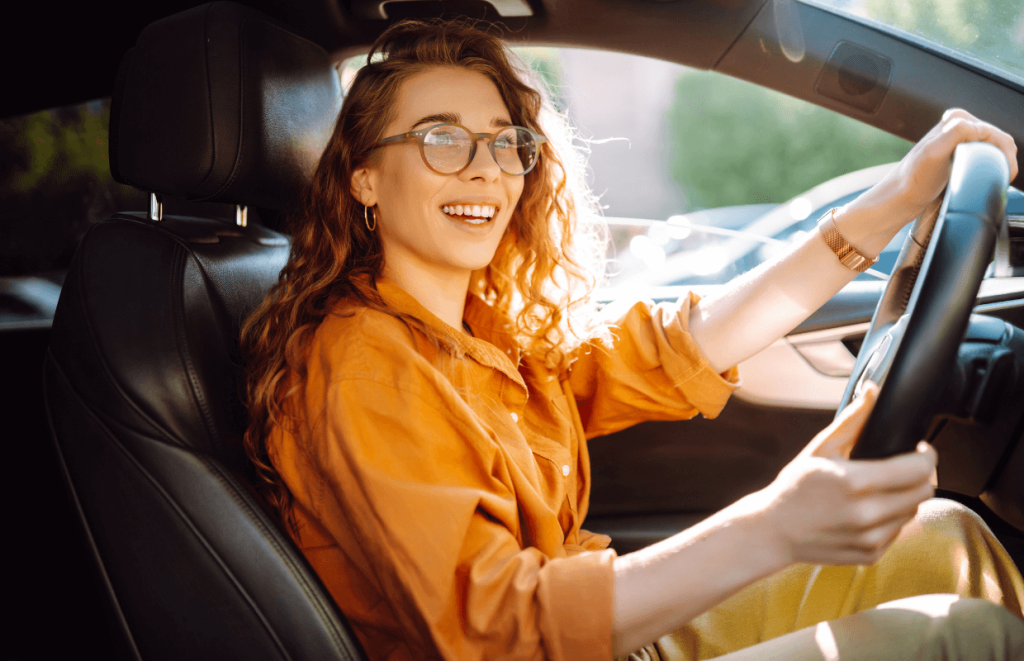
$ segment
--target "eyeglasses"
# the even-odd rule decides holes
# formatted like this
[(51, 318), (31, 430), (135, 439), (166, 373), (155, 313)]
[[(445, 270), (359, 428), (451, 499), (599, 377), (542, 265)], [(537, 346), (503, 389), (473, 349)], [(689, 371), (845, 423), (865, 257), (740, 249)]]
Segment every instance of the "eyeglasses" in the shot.
[(431, 170), (440, 174), (457, 174), (467, 169), (475, 157), (478, 141), (484, 139), (493, 158), (503, 172), (515, 176), (525, 175), (535, 166), (539, 156), (539, 146), (548, 139), (524, 127), (509, 126), (495, 133), (474, 133), (460, 125), (443, 123), (426, 128), (382, 139), (375, 146), (379, 147), (412, 139), (417, 140), (423, 160)]

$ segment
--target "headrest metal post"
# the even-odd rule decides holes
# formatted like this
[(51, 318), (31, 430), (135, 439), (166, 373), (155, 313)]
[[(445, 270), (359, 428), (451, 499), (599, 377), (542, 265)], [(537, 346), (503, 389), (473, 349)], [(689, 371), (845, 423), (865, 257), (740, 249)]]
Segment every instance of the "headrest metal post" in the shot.
[(163, 217), (162, 198), (155, 193), (150, 193), (149, 218), (153, 221), (161, 221)]
[(236, 225), (242, 227), (247, 227), (247, 205), (236, 205)]

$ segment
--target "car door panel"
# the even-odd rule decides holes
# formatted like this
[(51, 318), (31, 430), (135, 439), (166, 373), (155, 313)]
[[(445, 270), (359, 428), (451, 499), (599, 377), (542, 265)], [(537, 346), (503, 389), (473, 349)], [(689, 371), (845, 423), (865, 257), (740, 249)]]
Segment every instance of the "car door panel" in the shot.
[[(831, 422), (849, 378), (822, 369), (822, 354), (846, 355), (847, 365), (855, 356), (884, 283), (853, 283), (791, 333), (739, 366), (743, 382), (717, 419), (694, 418), (688, 421), (643, 423), (611, 435), (592, 439), (589, 444), (593, 475), (591, 508), (584, 526), (589, 530), (610, 535), (619, 554), (650, 545), (694, 524), (749, 493), (768, 485), (782, 468), (820, 431)], [(984, 282), (976, 311), (1024, 327), (1024, 278), (1003, 278)]]
[(833, 411), (822, 409), (799, 409), (755, 404), (734, 396), (714, 421), (699, 417), (679, 422), (645, 422), (612, 435), (592, 439), (589, 444), (593, 475), (590, 511), (584, 525), (588, 530), (611, 535), (616, 550), (621, 554), (654, 543), (701, 520), (747, 494), (768, 485), (783, 466), (804, 447), (809, 440), (832, 420)]

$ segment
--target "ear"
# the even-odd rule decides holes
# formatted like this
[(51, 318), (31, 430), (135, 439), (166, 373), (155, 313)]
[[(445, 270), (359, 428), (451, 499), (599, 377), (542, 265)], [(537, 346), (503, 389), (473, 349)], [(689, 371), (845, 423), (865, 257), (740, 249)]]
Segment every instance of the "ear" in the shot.
[(351, 193), (355, 199), (365, 206), (372, 207), (377, 204), (376, 181), (375, 172), (367, 166), (363, 166), (355, 169), (352, 174), (350, 184)]

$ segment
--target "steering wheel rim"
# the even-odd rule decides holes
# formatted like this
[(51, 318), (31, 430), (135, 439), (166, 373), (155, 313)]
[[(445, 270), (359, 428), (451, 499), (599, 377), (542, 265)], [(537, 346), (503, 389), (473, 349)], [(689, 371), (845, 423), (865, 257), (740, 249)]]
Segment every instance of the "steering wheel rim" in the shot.
[(913, 450), (919, 440), (924, 438), (941, 405), (939, 401), (952, 370), (983, 278), (994, 253), (997, 234), (1004, 221), (1010, 169), (1002, 152), (986, 142), (960, 143), (954, 153), (950, 180), (941, 201), (932, 202), (910, 233), (873, 316), (838, 411), (842, 411), (868, 378), (880, 386), (876, 403), (850, 456), (855, 459), (882, 458)]

